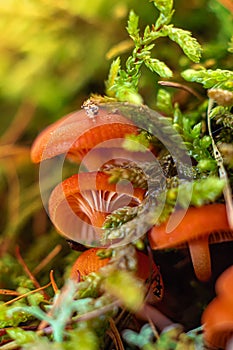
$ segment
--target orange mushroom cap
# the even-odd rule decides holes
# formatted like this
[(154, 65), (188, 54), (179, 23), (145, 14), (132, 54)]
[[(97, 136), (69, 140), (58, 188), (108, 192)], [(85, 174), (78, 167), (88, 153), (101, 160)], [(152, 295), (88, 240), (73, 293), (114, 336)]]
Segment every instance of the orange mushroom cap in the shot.
[(217, 297), (212, 300), (203, 313), (202, 318), (202, 322), (204, 325), (204, 338), (206, 343), (210, 346), (220, 349), (225, 349), (227, 342), (233, 335), (233, 296), (232, 292), (233, 288), (233, 266), (224, 271), (218, 279), (216, 283), (216, 287)]
[[(192, 260), (193, 265), (196, 275), (200, 280), (205, 281), (209, 279), (211, 274), (211, 266), (209, 248), (209, 242), (221, 242), (227, 240), (233, 239), (233, 234), (230, 230), (227, 218), (226, 209), (224, 204), (211, 204), (200, 207), (190, 207), (186, 212), (183, 218), (175, 228), (171, 232), (167, 233), (166, 228), (168, 223), (166, 222), (159, 226), (154, 226), (149, 233), (149, 239), (152, 249), (161, 249), (178, 247), (184, 243), (188, 244)], [(177, 212), (173, 214), (174, 223), (176, 221), (176, 215), (178, 219), (180, 214), (181, 213)], [(229, 234), (221, 235), (221, 231), (229, 232)], [(213, 234), (217, 231), (217, 235)]]
[(228, 308), (232, 308), (232, 312), (233, 310), (233, 266), (231, 266), (224, 271), (217, 280), (215, 287), (216, 291), (216, 292), (220, 298), (221, 297), (228, 305)]
[(227, 341), (232, 337), (233, 333), (233, 310), (226, 305), (221, 298), (215, 298), (207, 307), (204, 312), (202, 318), (202, 322), (204, 325), (204, 337), (206, 344), (214, 348), (221, 349), (225, 349)]
[(63, 234), (67, 237), (73, 240), (88, 246), (103, 246), (100, 242), (103, 233), (102, 226), (106, 216), (114, 210), (118, 209), (124, 206), (136, 206), (141, 202), (144, 196), (145, 190), (126, 185), (120, 185), (109, 183), (109, 176), (102, 172), (89, 172), (87, 173), (80, 173), (65, 180), (60, 184), (56, 186), (51, 195), (49, 201), (49, 212), (51, 220), (59, 232)]
[[(150, 261), (149, 257), (145, 254), (137, 250), (137, 269), (136, 273), (137, 277), (143, 280), (148, 284), (150, 284), (150, 289), (147, 295), (147, 300), (150, 304), (158, 301), (162, 299), (163, 295), (164, 289), (163, 281), (159, 270), (155, 263)], [(100, 258), (97, 254), (100, 248), (91, 248), (81, 254), (77, 259), (73, 265), (71, 271), (71, 278), (77, 281), (83, 280), (83, 277), (93, 272), (98, 272), (100, 269), (108, 264), (111, 258)]]
[(97, 254), (100, 249), (98, 248), (92, 248), (83, 252), (77, 259), (73, 265), (71, 271), (71, 278), (77, 281), (82, 280), (84, 276), (86, 276), (91, 273), (94, 272), (98, 272), (100, 268), (106, 266), (110, 260), (110, 258), (100, 258)]
[(121, 115), (107, 112), (100, 108), (99, 108), (97, 114), (92, 118), (89, 117), (85, 109), (72, 113), (62, 118), (49, 126), (40, 133), (34, 142), (31, 149), (31, 158), (33, 162), (38, 163), (45, 159), (49, 159), (61, 154), (65, 154), (69, 157), (76, 160), (81, 160), (91, 149), (100, 144), (100, 147), (105, 147), (105, 145), (101, 145), (101, 143), (107, 140), (113, 140), (108, 147), (115, 147), (115, 142), (117, 147), (119, 147), (119, 142), (115, 139), (123, 138), (127, 134), (137, 134), (138, 128), (129, 120)]

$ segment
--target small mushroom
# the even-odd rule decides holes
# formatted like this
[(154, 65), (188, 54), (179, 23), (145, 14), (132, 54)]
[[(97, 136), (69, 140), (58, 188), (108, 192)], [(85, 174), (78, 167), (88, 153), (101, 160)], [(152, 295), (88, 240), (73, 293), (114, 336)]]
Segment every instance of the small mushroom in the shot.
[(131, 152), (122, 147), (125, 136), (131, 134), (138, 134), (140, 129), (130, 120), (119, 113), (109, 112), (100, 107), (96, 107), (94, 116), (90, 116), (87, 110), (85, 109), (72, 113), (62, 118), (49, 126), (40, 133), (35, 140), (31, 148), (31, 159), (34, 163), (38, 163), (44, 160), (50, 159), (59, 155), (64, 155), (69, 159), (76, 162), (81, 162), (88, 170), (93, 171), (100, 168), (105, 163), (109, 162), (114, 163), (116, 159), (121, 162), (126, 160), (135, 161), (149, 161), (154, 160), (156, 151), (151, 145), (148, 149), (144, 148), (143, 151)]
[(204, 326), (204, 339), (207, 345), (216, 349), (225, 349), (228, 341), (233, 335), (233, 296), (232, 292), (233, 280), (233, 266), (224, 271), (218, 279), (216, 283), (216, 289), (217, 295), (210, 303), (206, 308), (202, 316), (202, 323)]
[(97, 254), (100, 249), (98, 248), (90, 248), (82, 253), (77, 259), (73, 265), (72, 267), (70, 276), (73, 280), (78, 281), (82, 280), (83, 278), (84, 277), (93, 272), (97, 272), (101, 269), (100, 268), (105, 266), (109, 263), (110, 259), (111, 258), (100, 258)]
[[(122, 140), (126, 134), (135, 134), (138, 132), (138, 128), (129, 120), (120, 114), (109, 113), (99, 108), (93, 119), (89, 117), (85, 109), (72, 113), (62, 118), (49, 126), (40, 133), (34, 142), (31, 149), (31, 158), (33, 162), (38, 163), (44, 160), (52, 158), (58, 155), (65, 154), (67, 157), (79, 162), (88, 152), (97, 146), (101, 149), (103, 148), (108, 151), (112, 148), (116, 147), (118, 149), (122, 142)], [(109, 144), (104, 142), (108, 140), (112, 141)]]
[(88, 246), (103, 246), (102, 236), (103, 234), (102, 226), (105, 219), (111, 212), (124, 206), (137, 206), (143, 199), (145, 191), (142, 189), (134, 188), (128, 184), (113, 184), (109, 183), (109, 176), (102, 172), (88, 172), (74, 175), (56, 186), (52, 192), (49, 201), (49, 211), (50, 217), (57, 230), (68, 238)]
[[(160, 273), (159, 269), (153, 261), (151, 262), (149, 257), (144, 253), (136, 250), (137, 261), (137, 265), (136, 276), (140, 279), (144, 281), (149, 288), (146, 297), (146, 302), (153, 304), (161, 300), (163, 296), (164, 288), (162, 277)], [(71, 278), (77, 281), (83, 280), (83, 277), (93, 272), (98, 272), (101, 268), (105, 266), (110, 262), (111, 258), (101, 258), (97, 255), (100, 248), (91, 248), (82, 253), (77, 259), (73, 265), (71, 271)]]
[[(233, 239), (233, 233), (230, 229), (227, 218), (226, 209), (224, 204), (219, 204), (210, 204), (199, 207), (190, 207), (183, 218), (169, 234), (166, 230), (167, 226), (167, 222), (166, 222), (159, 226), (154, 225), (149, 234), (149, 239), (152, 249), (176, 248), (185, 243), (188, 245), (195, 273), (198, 279), (202, 281), (207, 281), (211, 275), (211, 264), (209, 248), (209, 243), (217, 243)], [(173, 214), (174, 223), (178, 221), (175, 220), (180, 217), (179, 210)]]

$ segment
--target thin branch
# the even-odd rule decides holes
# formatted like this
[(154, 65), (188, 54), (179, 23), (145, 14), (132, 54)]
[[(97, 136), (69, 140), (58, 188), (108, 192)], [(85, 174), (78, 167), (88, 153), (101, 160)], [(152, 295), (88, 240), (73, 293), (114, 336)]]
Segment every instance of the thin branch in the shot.
[(153, 322), (149, 316), (148, 317), (148, 321), (153, 332), (155, 338), (158, 339), (159, 339), (159, 334)]
[(0, 294), (3, 295), (18, 296), (20, 296), (20, 293), (16, 291), (7, 289), (0, 289)]
[(114, 307), (119, 306), (120, 306), (120, 301), (117, 300), (112, 303), (103, 307), (89, 312), (85, 314), (80, 316), (80, 315), (73, 317), (73, 321), (79, 322), (82, 321), (86, 321), (92, 319), (96, 317), (98, 317), (102, 314), (112, 310)]
[(55, 258), (57, 254), (61, 251), (62, 247), (63, 246), (59, 244), (57, 245), (56, 245), (54, 249), (39, 263), (33, 271), (34, 276), (35, 275), (39, 273), (50, 261)]
[[(38, 289), (42, 288), (41, 287), (39, 283), (32, 273), (31, 272), (23, 259), (20, 253), (19, 246), (17, 246), (16, 249), (16, 255), (17, 259), (23, 268), (25, 272), (31, 280), (36, 288)], [(41, 292), (46, 300), (49, 300), (50, 298), (48, 294), (42, 289), (41, 290)]]
[(171, 87), (180, 89), (188, 92), (193, 95), (200, 100), (203, 100), (203, 97), (197, 92), (193, 89), (185, 85), (179, 83), (168, 81), (158, 81), (158, 85), (159, 84), (163, 86)]
[(44, 286), (41, 287), (34, 290), (32, 290), (17, 297), (11, 300), (4, 303), (4, 305), (9, 305), (15, 302), (16, 301), (17, 301), (28, 296), (37, 292), (43, 291), (44, 289), (48, 288), (51, 284), (51, 282), (50, 282)]
[(57, 294), (59, 290), (59, 288), (58, 288), (56, 283), (54, 279), (53, 272), (53, 270), (51, 270), (50, 273), (50, 279), (52, 286), (53, 289), (55, 294)]
[(222, 178), (225, 182), (225, 185), (223, 191), (224, 196), (226, 204), (226, 208), (228, 221), (230, 229), (233, 229), (233, 208), (232, 191), (229, 182), (228, 176), (224, 166), (224, 164), (222, 156), (219, 150), (216, 145), (215, 141), (212, 134), (211, 125), (210, 114), (214, 104), (214, 100), (213, 99), (209, 99), (208, 109), (207, 114), (207, 123), (210, 139), (211, 137), (212, 146), (215, 160), (216, 160), (219, 170), (219, 175), (221, 180)]
[(143, 320), (152, 322), (159, 330), (163, 330), (164, 328), (173, 324), (173, 321), (171, 320), (161, 312), (155, 307), (149, 304), (144, 304), (140, 311), (136, 314), (137, 317)]

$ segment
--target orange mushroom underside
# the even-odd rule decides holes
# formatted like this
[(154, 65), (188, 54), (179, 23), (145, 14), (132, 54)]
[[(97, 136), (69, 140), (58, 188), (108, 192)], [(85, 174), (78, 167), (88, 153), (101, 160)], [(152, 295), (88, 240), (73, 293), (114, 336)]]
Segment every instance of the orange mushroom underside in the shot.
[(59, 232), (71, 239), (88, 246), (102, 246), (101, 241), (103, 233), (102, 226), (106, 216), (115, 210), (125, 206), (136, 206), (142, 201), (145, 191), (141, 189), (136, 189), (131, 186), (125, 185), (119, 187), (115, 184), (109, 183), (109, 176), (101, 172), (89, 172), (87, 173), (80, 173), (65, 180), (60, 184), (56, 186), (51, 195), (49, 201), (49, 212), (51, 220)]

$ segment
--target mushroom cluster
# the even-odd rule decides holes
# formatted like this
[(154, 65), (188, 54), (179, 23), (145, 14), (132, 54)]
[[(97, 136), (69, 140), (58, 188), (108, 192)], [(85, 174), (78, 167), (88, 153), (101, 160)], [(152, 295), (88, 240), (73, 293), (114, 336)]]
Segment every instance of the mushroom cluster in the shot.
[[(50, 194), (48, 208), (50, 218), (59, 233), (71, 240), (82, 244), (89, 249), (82, 253), (72, 268), (71, 277), (78, 281), (91, 272), (95, 272), (108, 263), (110, 259), (99, 259), (96, 253), (99, 247), (104, 248), (109, 245), (103, 241), (103, 224), (107, 216), (114, 211), (125, 206), (134, 207), (141, 203), (145, 195), (146, 189), (136, 188), (127, 182), (113, 183), (109, 181), (110, 175), (100, 170), (103, 164), (120, 164), (135, 157), (144, 159), (150, 154), (151, 150), (147, 152), (130, 152), (121, 147), (126, 134), (137, 134), (139, 130), (132, 122), (119, 113), (109, 113), (97, 107), (95, 108), (84, 109), (64, 117), (48, 127), (36, 138), (31, 151), (31, 158), (33, 162), (38, 163), (62, 155), (74, 162), (82, 163), (87, 171), (81, 171), (64, 180), (55, 187)], [(137, 276), (150, 284), (147, 300), (153, 302), (162, 298), (163, 292), (163, 284), (160, 272), (156, 265), (143, 253), (137, 251)]]
[[(83, 109), (65, 117), (51, 125), (38, 136), (32, 147), (31, 156), (33, 162), (38, 163), (62, 155), (75, 162), (82, 163), (87, 171), (81, 171), (62, 181), (51, 192), (48, 208), (51, 220), (58, 231), (68, 239), (82, 244), (88, 249), (81, 254), (74, 264), (71, 273), (71, 278), (78, 281), (91, 272), (97, 272), (112, 261), (108, 258), (101, 259), (98, 255), (98, 247), (105, 248), (109, 246), (109, 242), (103, 239), (103, 225), (108, 215), (114, 211), (125, 206), (136, 207), (144, 200), (147, 193), (145, 188), (137, 188), (128, 183), (111, 183), (109, 174), (101, 170), (104, 164), (117, 165), (135, 157), (147, 160), (147, 155), (155, 151), (150, 149), (142, 154), (125, 150), (122, 143), (127, 134), (138, 134), (139, 130), (137, 126), (120, 113), (109, 112), (98, 107), (93, 109)], [(233, 233), (229, 225), (225, 205), (220, 203), (208, 204), (199, 207), (189, 207), (183, 214), (178, 211), (173, 213), (174, 228), (167, 233), (167, 225), (170, 219), (160, 225), (154, 225), (148, 233), (148, 237), (151, 248), (155, 250), (188, 246), (195, 274), (200, 281), (208, 281), (211, 275), (211, 262), (209, 244), (233, 239)], [(228, 340), (233, 334), (232, 296), (228, 292), (233, 281), (233, 267), (221, 276), (216, 286), (218, 295), (206, 309), (203, 315), (203, 322), (205, 326), (205, 341), (212, 346), (223, 348)], [(149, 291), (147, 296), (149, 303), (162, 299), (164, 287), (160, 271), (154, 263), (143, 252), (137, 252), (137, 277), (145, 281)], [(215, 309), (220, 312), (221, 318), (215, 313)]]
[(100, 108), (90, 115), (90, 111), (84, 109), (64, 117), (48, 127), (37, 137), (32, 146), (31, 153), (31, 158), (33, 162), (37, 163), (62, 155), (71, 160), (82, 164), (87, 171), (76, 174), (58, 184), (52, 192), (49, 201), (49, 214), (52, 221), (59, 232), (68, 238), (88, 246), (96, 246), (100, 238), (101, 227), (107, 215), (116, 209), (120, 208), (125, 205), (132, 206), (138, 205), (142, 201), (145, 190), (133, 188), (128, 184), (110, 184), (108, 175), (99, 170), (103, 164), (127, 159), (127, 153), (122, 146), (125, 135), (130, 134), (136, 134), (139, 129), (123, 116), (119, 114), (108, 113)]

